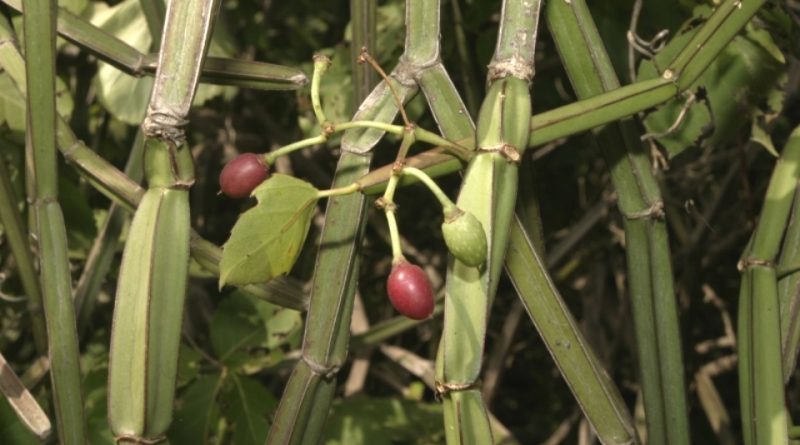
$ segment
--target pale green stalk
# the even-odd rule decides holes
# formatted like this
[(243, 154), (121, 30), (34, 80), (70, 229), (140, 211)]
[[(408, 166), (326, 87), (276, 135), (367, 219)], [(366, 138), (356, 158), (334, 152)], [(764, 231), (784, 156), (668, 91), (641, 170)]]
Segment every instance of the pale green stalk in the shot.
[(766, 194), (758, 225), (740, 261), (742, 276), (738, 319), (739, 387), (745, 445), (779, 445), (788, 443), (788, 430), (790, 422), (784, 399), (784, 380), (781, 353), (781, 325), (776, 268), (775, 264), (789, 219), (793, 200), (797, 192), (800, 175), (800, 126), (793, 131), (775, 167)]
[[(648, 432), (648, 442), (655, 444), (689, 444), (689, 430), (677, 305), (670, 262), (671, 258), (663, 214), (663, 203), (657, 182), (650, 169), (649, 158), (631, 122), (624, 121), (599, 134), (598, 139), (611, 173), (612, 181), (617, 192), (619, 208), (625, 219), (626, 249), (628, 264), (628, 276)], [(548, 3), (547, 20), (568, 75), (577, 94), (582, 99), (588, 99), (619, 88), (619, 82), (584, 0), (574, 0), (569, 3), (561, 2)]]
[[(336, 387), (336, 375), (346, 358), (349, 339), (349, 330), (359, 268), (357, 251), (360, 245), (366, 216), (366, 197), (356, 194), (329, 197), (320, 243), (324, 247), (318, 252), (304, 337), (302, 358), (297, 364), (285, 388), (266, 440), (266, 444), (316, 444), (320, 442), (322, 431)], [(383, 83), (367, 97), (374, 84), (374, 74), (367, 64), (353, 66), (355, 77), (355, 102), (362, 105), (355, 118), (391, 123), (398, 111), (388, 90)], [(348, 149), (358, 143), (375, 144), (383, 134), (381, 130), (351, 131), (345, 133), (343, 140), (343, 152), (339, 160), (332, 189), (348, 186), (368, 171), (371, 158), (368, 150)], [(351, 51), (354, 61), (362, 47), (373, 48), (375, 43), (375, 3), (370, 0), (352, 0), (351, 19), (354, 31)], [(399, 87), (403, 98), (407, 97), (411, 90)]]
[(184, 2), (170, 2), (166, 14), (156, 76), (147, 111), (141, 130), (145, 137), (144, 168), (148, 187), (134, 215), (123, 255), (117, 289), (109, 355), (108, 414), (110, 427), (118, 444), (162, 443), (172, 418), (179, 349), (189, 262), (191, 228), (188, 190), (194, 182), (194, 160), (187, 144), (184, 129), (198, 83), (220, 2), (216, 0), (188, 0)]
[[(57, 30), (61, 36), (106, 62), (131, 75), (137, 76), (154, 75), (158, 69), (157, 54), (143, 54), (123, 41), (63, 8), (57, 8)], [(304, 73), (296, 68), (252, 61), (213, 57), (209, 57), (202, 68), (201, 82), (229, 85), (268, 90), (293, 90), (304, 86), (308, 81)], [(160, 12), (151, 9), (148, 5), (149, 0), (142, 3), (148, 20), (148, 26), (160, 28), (151, 14)], [(19, 12), (22, 8), (22, 0), (1, 0), (6, 4)], [(153, 37), (158, 42), (160, 31)], [(157, 9), (159, 1), (153, 2), (153, 6)]]
[[(89, 148), (77, 138), (63, 118), (59, 117), (57, 139), (58, 147), (67, 162), (72, 165), (85, 180), (115, 203), (132, 212), (139, 204), (144, 194), (144, 190), (141, 186)], [(278, 305), (297, 310), (306, 310), (308, 303), (308, 297), (302, 290), (298, 284), (284, 277), (280, 277), (265, 284), (243, 286), (242, 290)], [(192, 257), (212, 274), (219, 275), (219, 264), (221, 256), (221, 249), (192, 231), (190, 246)], [(19, 93), (24, 97), (26, 84), (23, 59), (16, 46), (11, 40), (8, 45), (0, 46), (4, 50), (4, 57), (0, 57), (0, 65), (11, 78)], [(10, 26), (2, 27), (4, 21), (0, 20), (0, 32), (6, 30), (6, 35), (13, 36)]]
[(487, 262), (478, 268), (468, 266), (451, 256), (448, 264), (443, 331), (436, 362), (436, 387), (443, 401), (445, 432), (448, 444), (462, 444), (493, 443), (493, 437), (488, 415), (478, 383), (482, 363), (487, 321), (508, 244), (508, 236), (515, 205), (517, 186), (517, 163), (526, 146), (530, 122), (531, 100), (527, 85), (533, 76), (533, 59), (541, 2), (506, 0), (503, 4), (500, 28), (494, 56), (489, 65), (489, 89), (480, 110), (477, 127), (476, 152), (467, 168), (457, 202), (458, 207), (474, 215), (482, 224), (489, 245)]
[(32, 159), (35, 184), (35, 195), (30, 197), (35, 217), (34, 233), (38, 244), (40, 275), (47, 329), (52, 388), (59, 440), (66, 445), (83, 445), (86, 441), (86, 428), (81, 387), (80, 356), (74, 309), (72, 304), (70, 267), (67, 252), (66, 230), (58, 198), (56, 134), (55, 77), (56, 41), (55, 22), (56, 0), (32, 0), (25, 2), (24, 16), (27, 92), (27, 111), (26, 146)]

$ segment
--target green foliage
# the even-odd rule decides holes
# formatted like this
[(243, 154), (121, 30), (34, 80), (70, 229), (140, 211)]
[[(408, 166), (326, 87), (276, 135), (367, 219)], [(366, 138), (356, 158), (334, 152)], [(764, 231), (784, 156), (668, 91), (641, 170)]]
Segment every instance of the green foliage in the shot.
[[(239, 152), (264, 152), (319, 132), (305, 87), (292, 94), (204, 84), (200, 86), (186, 131), (197, 165), (197, 181), (191, 188), (192, 224), (198, 234), (219, 244), (230, 235), (222, 253), (221, 277), (193, 262), (179, 357), (175, 419), (167, 435), (171, 444), (263, 444), (288, 372), (303, 345), (304, 316), (242, 291), (219, 286), (268, 282), (282, 275), (306, 279), (313, 269), (316, 252), (333, 247), (305, 241), (316, 236), (317, 188), (329, 188), (339, 153), (340, 137), (279, 162), (274, 169), (298, 177), (276, 174), (253, 193), (257, 202), (236, 203), (218, 195), (217, 177), (224, 161)], [(670, 169), (655, 174), (668, 191), (664, 200), (674, 254), (673, 261), (686, 345), (687, 376), (737, 352), (718, 339), (724, 330), (717, 307), (701, 303), (700, 295), (716, 295), (727, 309), (734, 305), (739, 282), (734, 267), (761, 205), (761, 196), (774, 158), (744, 149), (756, 144), (777, 155), (798, 118), (796, 72), (800, 31), (793, 2), (772, 1), (738, 34), (689, 91), (707, 93), (696, 98), (675, 130), (652, 141), (670, 155)], [(563, 139), (523, 160), (534, 165), (526, 189), (539, 191), (547, 252), (558, 252), (567, 263), (542, 257), (555, 277), (547, 288), (565, 294), (564, 313), (573, 314), (614, 381), (619, 383), (628, 409), (633, 407), (638, 380), (630, 317), (622, 222), (606, 203), (610, 190), (605, 165), (587, 142), (590, 135)], [(354, 111), (351, 50), (352, 30), (345, 1), (255, 2), (232, 0), (223, 2), (211, 46), (210, 55), (271, 62), (311, 70), (310, 56), (318, 51), (334, 59), (322, 83), (322, 103), (331, 121), (348, 121)], [(442, 410), (431, 389), (376, 352), (367, 356), (353, 347), (339, 373), (333, 408), (325, 426), (324, 444), (443, 443)], [(576, 425), (577, 406), (524, 313), (515, 336), (506, 334), (517, 295), (503, 278), (486, 329), (486, 355), (503, 378), (487, 406), (521, 443), (543, 443), (559, 425)], [(57, 109), (80, 139), (121, 170), (150, 96), (152, 75), (131, 76), (62, 39), (58, 43)], [(459, 25), (451, 1), (442, 2), (442, 58), (460, 93), (484, 91), (483, 77), (496, 42), (500, 0), (458, 0), (462, 21)], [(107, 361), (111, 313), (120, 257), (118, 253), (96, 296), (81, 338), (81, 359), (89, 443), (113, 445), (107, 418)], [(86, 259), (108, 211), (109, 201), (72, 171), (75, 164), (59, 162), (59, 198), (66, 224), (73, 284), (84, 274)], [(669, 44), (652, 60), (637, 54), (637, 80), (657, 78), (719, 1), (683, 0), (645, 2), (637, 32), (645, 40), (669, 28)], [(401, 189), (397, 191), (398, 213), (406, 254), (442, 283), (447, 260), (438, 207), (423, 194)], [(0, 349), (19, 372), (36, 360), (24, 291), (0, 223)], [(5, 70), (0, 70), (0, 161), (7, 163), (23, 220), (28, 224), (24, 166), (25, 103)], [(58, 3), (150, 56), (156, 52), (139, 1), (66, 0)], [(369, 221), (361, 255), (358, 290), (371, 326), (388, 320), (392, 313), (386, 300), (385, 281), (391, 266), (384, 222)], [(531, 86), (535, 114), (576, 101), (551, 39), (542, 25), (537, 52), (536, 77)], [(623, 84), (628, 83), (627, 34), (632, 2), (590, 2), (593, 16)], [(370, 51), (388, 73), (398, 63), (405, 35), (403, 0), (389, 0), (377, 6), (377, 44)], [(389, 341), (418, 355), (429, 366), (443, 327), (439, 318), (420, 325), (406, 324)], [(689, 96), (685, 95), (645, 112), (642, 133), (661, 134), (675, 124)], [(692, 439), (697, 443), (720, 443), (706, 420), (705, 399), (690, 385)], [(733, 372), (725, 367), (715, 379), (733, 437), (740, 431)], [(0, 396), (0, 443), (36, 443)], [(354, 357), (368, 357), (371, 365), (359, 397), (340, 398), (342, 384)], [(410, 119), (432, 131), (437, 126), (421, 93), (406, 106)], [(392, 162), (399, 141), (391, 135), (375, 152), (374, 168)], [(459, 184), (458, 174), (437, 180), (453, 197)], [(46, 408), (48, 376), (31, 389)], [(791, 407), (797, 409), (795, 377), (786, 395)], [(491, 358), (507, 338), (512, 352)], [(578, 442), (577, 426), (562, 442)], [(464, 55), (460, 53), (457, 30), (465, 35)], [(20, 17), (5, 9), (20, 33)]]
[[(94, 84), (97, 89), (99, 99), (105, 108), (121, 121), (131, 125), (138, 125), (143, 120), (153, 83), (153, 78), (148, 76), (138, 78), (125, 73), (105, 62), (99, 62)], [(93, 24), (115, 36), (145, 54), (150, 53), (152, 40), (139, 0), (127, 0), (110, 7), (104, 3), (92, 2), (85, 14)], [(223, 26), (219, 26), (212, 40), (208, 55), (224, 57), (231, 57), (233, 53), (233, 44)], [(231, 98), (235, 88), (212, 85), (203, 85), (198, 88), (194, 103), (200, 105), (222, 93)]]
[(245, 284), (266, 282), (291, 270), (306, 237), (317, 199), (318, 190), (308, 183), (287, 175), (275, 174), (252, 192), (258, 201), (257, 205), (241, 215), (231, 233), (231, 237), (225, 244), (220, 265), (220, 286), (227, 284)]
[(440, 426), (442, 413), (441, 405), (417, 402), (395, 398), (376, 398), (360, 397), (345, 400), (334, 404), (324, 435), (326, 445), (390, 445), (399, 443), (432, 444), (443, 443), (443, 433)]
[[(644, 120), (645, 127), (668, 152), (671, 158), (693, 146), (712, 146), (734, 138), (739, 130), (752, 120), (756, 126), (757, 111), (768, 94), (780, 86), (775, 84), (785, 64), (783, 55), (767, 32), (750, 28), (744, 36), (737, 36), (697, 81), (688, 94), (671, 101), (648, 115)], [(687, 24), (653, 60), (643, 62), (639, 68), (639, 79), (657, 78), (669, 62), (698, 30)], [(690, 23), (708, 15), (708, 8), (699, 8)], [(773, 111), (766, 108), (761, 113)]]

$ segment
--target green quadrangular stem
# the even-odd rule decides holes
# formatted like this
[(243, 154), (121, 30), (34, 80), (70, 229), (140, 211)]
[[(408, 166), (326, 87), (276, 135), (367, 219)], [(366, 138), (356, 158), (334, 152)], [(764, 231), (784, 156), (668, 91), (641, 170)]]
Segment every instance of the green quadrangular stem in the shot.
[[(552, 141), (607, 124), (657, 106), (673, 98), (690, 88), (692, 83), (713, 61), (727, 44), (754, 15), (765, 0), (756, 0), (745, 2), (738, 0), (724, 0), (701, 27), (701, 29), (676, 57), (662, 77), (642, 81), (610, 90), (586, 99), (535, 115), (531, 119), (530, 133), (528, 143), (529, 147), (538, 147)], [(408, 159), (431, 176), (443, 175), (457, 170), (462, 167), (452, 156), (435, 152), (425, 155), (425, 160), (418, 160), (413, 157)], [(389, 168), (369, 173), (367, 180), (369, 193), (378, 193), (388, 179)], [(703, 50), (697, 51), (698, 45)], [(585, 73), (591, 75), (591, 70)]]
[[(531, 318), (582, 409), (594, 427), (603, 443), (614, 444), (638, 443), (630, 416), (616, 388), (608, 377), (580, 331), (549, 277), (518, 217), (512, 221), (508, 250), (506, 254), (506, 268)], [(447, 139), (456, 140), (458, 135), (474, 132), (474, 126), (466, 113), (457, 112), (451, 121), (445, 124), (438, 120), (441, 132)], [(409, 158), (407, 165), (422, 165), (429, 159), (438, 156), (434, 151), (423, 155)], [(429, 103), (445, 100), (451, 103), (460, 103), (460, 101), (444, 97), (446, 89), (438, 89), (439, 94), (428, 95)], [(446, 423), (456, 431), (460, 430), (457, 419), (451, 415), (455, 410), (448, 410)], [(527, 219), (537, 220), (538, 208), (528, 208), (525, 213), (533, 215)], [(529, 200), (528, 207), (534, 207), (536, 203)], [(477, 401), (473, 396), (469, 402), (475, 405)], [(421, 83), (425, 91), (424, 74)], [(445, 164), (437, 164), (440, 168)]]
[(86, 443), (86, 427), (81, 386), (80, 355), (74, 310), (71, 297), (71, 280), (65, 227), (62, 212), (57, 200), (58, 194), (56, 137), (55, 77), (56, 41), (55, 18), (56, 2), (52, 0), (32, 0), (26, 2), (23, 17), (25, 36), (27, 95), (27, 130), (26, 135), (28, 156), (33, 162), (35, 193), (30, 197), (35, 221), (33, 229), (38, 244), (40, 279), (47, 328), (52, 387), (59, 440), (68, 445)]
[(151, 46), (158, 49), (161, 45), (161, 35), (163, 28), (166, 15), (166, 2), (161, 0), (140, 0), (139, 2), (146, 20), (148, 28), (152, 37), (152, 41)]
[[(118, 203), (112, 202), (102, 227), (89, 252), (81, 275), (75, 288), (74, 294), (79, 336), (83, 337), (96, 303), (96, 298), (110, 268), (113, 258), (116, 253), (120, 236), (124, 226), (128, 220), (128, 211)], [(166, 3), (161, 0), (140, 0), (140, 4), (145, 15), (152, 38), (151, 49), (160, 47), (161, 33), (166, 12)], [(141, 183), (144, 178), (144, 147), (145, 137), (140, 127), (128, 156), (128, 160), (123, 173), (134, 182)]]
[(194, 161), (185, 136), (186, 119), (193, 101), (220, 2), (216, 0), (171, 1), (167, 8), (159, 55), (158, 67), (147, 110), (141, 129), (144, 136), (144, 170), (148, 186), (134, 215), (124, 250), (117, 287), (109, 355), (108, 414), (110, 428), (117, 443), (162, 443), (172, 418), (182, 320), (184, 311), (191, 239), (189, 189), (194, 182)]
[[(598, 134), (598, 143), (611, 171), (612, 181), (618, 196), (618, 206), (625, 219), (626, 246), (629, 285), (633, 312), (649, 442), (656, 444), (689, 444), (689, 431), (677, 306), (670, 262), (671, 258), (665, 223), (663, 219), (663, 204), (657, 182), (650, 169), (649, 159), (630, 121), (623, 121)], [(588, 99), (619, 88), (619, 82), (584, 0), (574, 0), (570, 2), (550, 2), (547, 9), (548, 24), (574, 89), (580, 99)]]
[[(85, 180), (115, 203), (132, 212), (137, 208), (145, 192), (139, 184), (98, 155), (78, 139), (63, 118), (59, 116), (57, 138), (58, 148), (68, 163), (72, 165)], [(297, 284), (283, 276), (264, 284), (243, 286), (240, 289), (278, 305), (297, 310), (306, 310), (308, 303), (308, 297)], [(15, 86), (23, 98), (26, 94), (25, 65), (19, 50), (15, 45), (14, 35), (9, 23), (0, 17), (0, 39), (7, 39), (7, 43), (0, 46), (3, 57), (0, 57), (0, 65), (11, 78)], [(221, 250), (218, 246), (204, 239), (193, 231), (191, 235), (190, 249), (192, 257), (209, 272), (218, 276)]]
[(775, 262), (788, 224), (794, 198), (797, 193), (800, 174), (800, 126), (792, 133), (773, 171), (766, 194), (758, 225), (739, 265), (742, 275), (739, 306), (738, 331), (740, 398), (743, 423), (744, 441), (745, 445), (787, 444), (789, 421), (784, 401), (783, 384), (784, 380), (781, 353), (781, 328), (779, 294)]
[[(527, 144), (531, 100), (528, 85), (533, 75), (533, 61), (540, 6), (540, 1), (503, 1), (500, 29), (495, 53), (489, 67), (489, 89), (480, 110), (476, 134), (477, 151), (467, 168), (457, 202), (459, 208), (474, 215), (482, 225), (488, 242), (488, 255), (485, 263), (478, 267), (468, 266), (453, 256), (449, 257), (445, 291), (444, 325), (436, 362), (436, 388), (443, 401), (445, 432), (448, 444), (493, 443), (488, 413), (478, 387), (478, 381), (482, 363), (488, 313), (495, 294), (508, 243), (508, 237), (516, 200), (518, 176), (517, 163)], [(466, 120), (457, 116), (452, 124), (467, 127)], [(448, 129), (440, 123), (443, 133), (447, 136)]]
[[(84, 332), (88, 325), (96, 303), (97, 296), (110, 268), (117, 250), (120, 236), (129, 216), (129, 211), (123, 206), (115, 202), (112, 202), (102, 227), (87, 256), (83, 271), (75, 287), (74, 298), (79, 335), (83, 336)], [(144, 136), (139, 129), (129, 155), (124, 174), (134, 181), (139, 182), (143, 179), (144, 171), (143, 165), (144, 143)]]
[(46, 323), (42, 307), (42, 296), (40, 288), (38, 274), (34, 265), (34, 259), (28, 241), (28, 230), (17, 205), (19, 200), (13, 189), (9, 171), (4, 161), (0, 158), (0, 222), (4, 229), (4, 235), (9, 245), (17, 266), (17, 270), (26, 296), (26, 307), (31, 318), (31, 329), (37, 353), (41, 355), (47, 354), (47, 338)]
[(779, 274), (778, 278), (782, 347), (784, 383), (788, 383), (796, 367), (798, 354), (798, 347), (800, 343), (800, 274), (797, 269), (800, 264), (800, 193), (796, 193), (787, 229), (785, 235), (778, 264)]
[[(133, 76), (154, 75), (157, 70), (157, 54), (143, 54), (118, 38), (95, 26), (86, 20), (62, 8), (58, 8), (57, 30), (61, 36), (80, 47), (85, 49), (100, 59)], [(303, 87), (308, 81), (304, 73), (297, 68), (252, 61), (213, 57), (207, 57), (200, 76), (201, 82), (268, 90), (293, 90)], [(160, 31), (153, 34), (155, 42), (159, 42), (161, 28), (151, 14), (160, 14), (155, 10), (164, 6), (162, 1), (143, 1), (142, 5), (150, 28), (156, 27)], [(16, 11), (21, 11), (22, 0), (1, 0)]]
[[(346, 359), (349, 341), (350, 323), (358, 280), (359, 263), (358, 254), (366, 219), (366, 197), (361, 194), (329, 197), (314, 275), (303, 343), (302, 359), (297, 364), (285, 388), (266, 440), (266, 444), (319, 444), (336, 386), (336, 374)], [(343, 137), (343, 152), (338, 163), (332, 188), (349, 185), (368, 171), (371, 159), (369, 149), (385, 134), (378, 130), (348, 130)], [(367, 64), (354, 67), (356, 83), (354, 102), (361, 104), (354, 119), (370, 119), (388, 123), (393, 120), (398, 111), (391, 92), (384, 81), (370, 93), (376, 76)], [(372, 48), (375, 44), (375, 2), (370, 0), (351, 0), (351, 22), (354, 28), (352, 54), (360, 53), (362, 47)], [(405, 100), (415, 93), (413, 88), (408, 88), (397, 82), (400, 100)]]
[(505, 261), (505, 267), (531, 319), (587, 419), (603, 444), (628, 444), (639, 443), (630, 414), (618, 391), (578, 327), (573, 317), (552, 281), (543, 262), (525, 231), (518, 216), (511, 226), (509, 245)]

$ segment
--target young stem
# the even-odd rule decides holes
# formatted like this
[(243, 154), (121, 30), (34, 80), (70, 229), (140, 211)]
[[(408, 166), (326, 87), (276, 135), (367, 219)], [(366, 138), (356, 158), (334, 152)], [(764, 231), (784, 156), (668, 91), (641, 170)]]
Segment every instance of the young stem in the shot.
[(349, 194), (357, 192), (360, 190), (360, 185), (357, 181), (347, 186), (326, 190), (320, 191), (316, 194), (318, 199), (323, 198), (334, 196), (340, 196)]
[(268, 165), (272, 165), (277, 158), (308, 147), (326, 142), (328, 138), (323, 132), (323, 134), (313, 137), (305, 139), (289, 144), (271, 152), (264, 154), (263, 157), (264, 162)]
[(368, 53), (366, 48), (362, 48), (362, 50), (360, 58), (370, 64), (378, 73), (385, 82), (392, 94), (396, 102), (405, 126), (410, 126), (411, 123), (404, 108), (403, 103), (388, 76), (380, 66)]
[(400, 244), (399, 232), (395, 215), (396, 210), (393, 199), (399, 180), (401, 174), (393, 174), (388, 183), (387, 188), (383, 196), (384, 209), (387, 221), (389, 227), (391, 243), (393, 259), (393, 264), (403, 260), (404, 258)]
[(413, 167), (405, 167), (401, 170), (403, 174), (407, 174), (413, 176), (422, 182), (436, 197), (441, 204), (446, 214), (448, 210), (456, 206), (434, 181), (425, 173), (423, 171)]
[[(389, 124), (373, 121), (352, 121), (328, 126), (320, 135), (298, 141), (279, 148), (263, 155), (264, 162), (268, 165), (272, 165), (277, 158), (281, 157), (304, 148), (326, 142), (330, 137), (333, 134), (353, 128), (373, 128), (388, 132), (397, 135), (401, 135), (405, 131), (403, 126)], [(317, 115), (318, 119), (321, 116)]]
[(312, 106), (319, 125), (323, 126), (328, 122), (321, 104), (319, 92), (320, 83), (322, 78), (328, 69), (331, 63), (330, 59), (326, 56), (322, 55), (314, 55), (314, 69), (312, 78), (311, 91)]

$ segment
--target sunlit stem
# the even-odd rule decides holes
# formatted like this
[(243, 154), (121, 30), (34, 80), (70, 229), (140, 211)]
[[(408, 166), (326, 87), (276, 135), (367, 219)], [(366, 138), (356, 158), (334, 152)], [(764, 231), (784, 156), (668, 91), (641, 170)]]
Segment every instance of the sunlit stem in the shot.
[(324, 198), (332, 196), (340, 196), (349, 194), (357, 192), (360, 190), (360, 184), (357, 182), (353, 183), (348, 186), (327, 190), (319, 191), (317, 194), (317, 198)]
[(319, 125), (324, 127), (327, 122), (328, 122), (321, 104), (319, 90), (321, 80), (331, 64), (330, 59), (326, 56), (318, 54), (314, 56), (314, 68), (311, 86), (311, 99), (314, 112)]
[(395, 215), (396, 209), (393, 199), (400, 177), (400, 174), (396, 173), (391, 176), (388, 182), (386, 190), (382, 198), (382, 202), (389, 227), (392, 251), (393, 259), (393, 263), (396, 263), (405, 259), (404, 258), (400, 244), (400, 239), (399, 232)]
[(381, 130), (398, 136), (402, 135), (404, 131), (404, 127), (400, 125), (387, 124), (382, 122), (360, 120), (362, 121), (354, 121), (336, 124), (332, 131), (338, 132), (353, 128), (369, 128)]
[(275, 162), (276, 159), (280, 157), (301, 149), (326, 142), (329, 137), (322, 133), (321, 135), (295, 142), (268, 153), (264, 154), (263, 158), (266, 164), (271, 165)]
[(404, 128), (403, 137), (395, 162), (395, 170), (392, 175), (397, 175), (401, 174), (400, 170), (405, 162), (405, 159), (410, 148), (416, 140), (416, 127), (412, 125), (409, 125)]
[(353, 121), (339, 124), (332, 124), (328, 123), (322, 134), (295, 142), (279, 148), (263, 155), (263, 159), (266, 164), (272, 165), (278, 157), (287, 155), (298, 150), (326, 142), (330, 137), (333, 134), (353, 128), (370, 128), (385, 131), (397, 135), (402, 135), (404, 132), (404, 127), (399, 125), (386, 124), (381, 122), (369, 121)]
[(468, 160), (472, 157), (473, 153), (472, 151), (437, 134), (419, 127), (415, 127), (415, 136), (417, 140), (433, 145), (442, 146), (457, 157), (463, 160)]
[(449, 209), (453, 209), (456, 206), (434, 181), (425, 173), (421, 170), (413, 167), (404, 167), (402, 171), (403, 174), (407, 174), (413, 176), (422, 182), (435, 196), (438, 199), (446, 213)]

